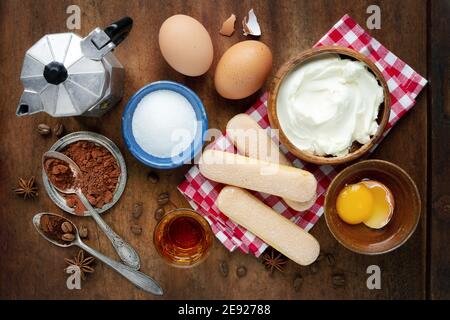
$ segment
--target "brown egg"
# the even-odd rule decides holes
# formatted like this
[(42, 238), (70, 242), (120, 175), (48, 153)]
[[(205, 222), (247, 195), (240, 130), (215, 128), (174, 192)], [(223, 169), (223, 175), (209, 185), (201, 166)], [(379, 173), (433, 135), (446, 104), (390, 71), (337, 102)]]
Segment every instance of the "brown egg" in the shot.
[(259, 41), (250, 40), (237, 43), (228, 49), (223, 55), (218, 63), (215, 74), (215, 88), (222, 97), (230, 99), (241, 99), (251, 95), (261, 88), (269, 75), (272, 67), (272, 54), (267, 45)]
[(198, 76), (207, 72), (211, 65), (213, 60), (213, 45), (209, 33), (200, 22), (190, 16), (178, 14), (170, 17), (164, 21), (159, 32), (159, 44), (162, 55), (169, 65), (177, 71), (188, 76)]

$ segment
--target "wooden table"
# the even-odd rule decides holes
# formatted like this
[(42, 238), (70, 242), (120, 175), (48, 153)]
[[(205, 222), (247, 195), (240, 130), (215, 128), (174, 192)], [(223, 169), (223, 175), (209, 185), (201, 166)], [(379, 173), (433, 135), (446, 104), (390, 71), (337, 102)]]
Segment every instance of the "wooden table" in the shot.
[[(221, 22), (233, 12), (241, 19), (253, 5), (264, 33), (260, 40), (271, 46), (274, 57), (274, 71), (291, 55), (311, 47), (340, 17), (347, 13), (364, 26), (368, 15), (365, 10), (373, 1), (203, 1), (83, 1), (73, 0), (25, 1), (3, 0), (0, 4), (0, 88), (2, 95), (0, 102), (0, 163), (0, 192), (2, 199), (0, 222), (0, 298), (15, 299), (153, 299), (99, 262), (80, 290), (69, 291), (66, 287), (65, 258), (74, 255), (77, 250), (56, 248), (40, 238), (30, 222), (35, 213), (45, 211), (62, 213), (47, 196), (42, 185), (40, 160), (43, 153), (55, 142), (56, 137), (40, 137), (36, 129), (39, 122), (54, 126), (59, 120), (69, 132), (88, 130), (98, 132), (112, 139), (124, 154), (129, 172), (126, 190), (117, 205), (103, 217), (138, 250), (142, 259), (142, 270), (152, 275), (164, 285), (167, 299), (361, 299), (450, 298), (450, 257), (448, 250), (450, 224), (449, 163), (450, 147), (448, 137), (450, 122), (448, 71), (449, 40), (444, 41), (444, 36), (449, 34), (448, 19), (450, 12), (449, 1), (379, 1), (382, 21), (380, 30), (372, 30), (371, 34), (432, 82), (420, 95), (414, 109), (402, 119), (371, 157), (394, 162), (406, 170), (416, 182), (422, 198), (422, 214), (419, 226), (410, 240), (398, 250), (381, 256), (364, 256), (353, 253), (340, 246), (330, 234), (322, 217), (311, 232), (320, 242), (323, 252), (333, 254), (337, 260), (334, 268), (321, 261), (317, 269), (289, 264), (285, 273), (268, 274), (259, 260), (239, 252), (230, 253), (216, 240), (212, 253), (204, 263), (194, 269), (182, 270), (169, 267), (157, 256), (151, 239), (155, 223), (156, 196), (167, 190), (178, 207), (189, 206), (176, 189), (188, 167), (158, 173), (162, 177), (157, 185), (148, 182), (146, 175), (151, 170), (138, 162), (126, 149), (120, 131), (122, 110), (129, 97), (143, 85), (161, 79), (169, 79), (186, 84), (200, 96), (207, 110), (210, 127), (223, 130), (228, 119), (250, 107), (255, 98), (232, 102), (219, 97), (213, 86), (214, 66), (206, 75), (196, 78), (184, 77), (169, 67), (162, 58), (157, 44), (158, 30), (164, 19), (175, 13), (189, 14), (201, 21), (210, 32), (215, 50), (214, 64), (227, 47), (246, 38), (239, 32), (229, 39), (218, 34)], [(66, 7), (77, 3), (81, 9), (81, 29), (76, 32), (84, 36), (96, 26), (104, 26), (125, 15), (130, 15), (135, 21), (131, 34), (115, 52), (126, 69), (124, 100), (101, 119), (74, 118), (55, 119), (45, 114), (19, 118), (14, 114), (22, 89), (19, 77), (25, 51), (46, 33), (66, 32)], [(37, 176), (40, 194), (35, 201), (24, 201), (11, 191), (16, 185), (18, 177), (28, 177)], [(75, 223), (87, 225), (91, 235), (89, 244), (108, 255), (115, 256), (109, 241), (88, 218), (74, 218)], [(144, 231), (139, 237), (130, 232), (132, 204), (138, 201), (144, 202), (144, 215), (139, 219)], [(380, 266), (382, 273), (382, 290), (368, 290), (366, 286), (366, 268), (373, 264)], [(345, 273), (347, 281), (345, 288), (333, 289), (332, 278), (333, 273)], [(218, 265), (223, 259), (229, 263), (230, 273), (226, 279), (220, 275)], [(292, 281), (300, 273), (305, 281), (299, 293), (293, 290)], [(245, 265), (249, 272), (245, 278), (237, 278), (235, 271), (239, 265)]]

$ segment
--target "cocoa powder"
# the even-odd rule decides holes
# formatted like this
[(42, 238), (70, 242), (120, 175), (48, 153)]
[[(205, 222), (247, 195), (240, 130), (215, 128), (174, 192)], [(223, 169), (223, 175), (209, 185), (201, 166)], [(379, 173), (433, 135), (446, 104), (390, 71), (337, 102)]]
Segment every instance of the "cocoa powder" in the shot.
[[(121, 171), (119, 166), (113, 155), (104, 147), (88, 141), (78, 141), (68, 146), (61, 152), (70, 158), (80, 167), (82, 174), (82, 178), (80, 183), (82, 191), (93, 207), (101, 208), (106, 204), (111, 202), (118, 184)], [(76, 214), (83, 214), (86, 209), (76, 195), (68, 195), (66, 198), (66, 203), (69, 207), (74, 208)]]
[(48, 158), (44, 163), (44, 168), (51, 183), (61, 190), (66, 190), (74, 186), (75, 182), (75, 178), (72, 171), (67, 163), (61, 160), (53, 158)]

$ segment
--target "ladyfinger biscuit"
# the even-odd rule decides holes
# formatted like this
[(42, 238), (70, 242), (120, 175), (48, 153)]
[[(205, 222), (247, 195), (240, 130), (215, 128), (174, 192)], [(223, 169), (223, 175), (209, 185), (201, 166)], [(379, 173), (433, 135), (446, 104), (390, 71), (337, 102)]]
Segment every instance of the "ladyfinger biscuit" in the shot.
[(300, 202), (309, 200), (314, 196), (317, 186), (317, 182), (314, 176), (309, 172), (296, 168), (272, 163), (231, 153), (215, 150), (205, 150), (200, 160), (199, 167), (201, 174), (207, 178), (214, 181), (274, 195)]
[(317, 258), (320, 252), (320, 246), (318, 242), (314, 237), (292, 222), (276, 212), (247, 191), (233, 186), (226, 186), (220, 192), (216, 203), (220, 211), (236, 223), (247, 229), (284, 255), (295, 262), (301, 265), (308, 265), (314, 262)]
[(260, 127), (258, 123), (246, 114), (238, 114), (228, 121), (226, 129), (226, 135), (233, 143), (242, 155), (248, 156), (248, 157), (288, 166), (293, 166), (279, 150), (279, 148), (268, 135), (266, 131)]
[[(257, 122), (247, 114), (243, 113), (235, 116), (231, 119), (229, 121), (226, 128), (226, 135), (233, 143), (240, 153), (248, 157), (288, 166), (292, 166), (292, 163), (287, 159), (273, 140), (269, 136), (265, 130), (261, 128)], [(297, 202), (285, 198), (283, 199), (290, 208), (299, 211), (304, 211), (310, 208), (316, 201), (316, 193), (310, 200), (303, 202)]]

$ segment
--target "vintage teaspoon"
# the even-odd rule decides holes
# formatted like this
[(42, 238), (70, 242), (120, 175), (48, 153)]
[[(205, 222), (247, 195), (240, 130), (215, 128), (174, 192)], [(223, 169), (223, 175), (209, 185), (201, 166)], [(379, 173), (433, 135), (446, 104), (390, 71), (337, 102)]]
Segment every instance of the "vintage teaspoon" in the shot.
[[(80, 239), (78, 229), (70, 220), (58, 215), (50, 213), (38, 213), (33, 217), (32, 221), (39, 234), (52, 244), (65, 248), (73, 246), (77, 246), (104, 263), (116, 271), (138, 287), (147, 292), (157, 295), (163, 295), (163, 290), (157, 282), (150, 277), (141, 272), (121, 263), (115, 261), (100, 253), (87, 245)], [(59, 242), (47, 236), (41, 227), (41, 217), (45, 215), (60, 217), (72, 225), (75, 238), (72, 242)]]
[[(95, 210), (82, 192), (79, 182), (82, 176), (81, 170), (74, 161), (62, 153), (54, 151), (49, 151), (43, 154), (42, 163), (43, 167), (49, 181), (59, 192), (66, 194), (76, 194), (86, 208), (99, 226), (109, 239), (121, 259), (125, 264), (134, 269), (139, 270), (140, 266), (140, 260), (136, 251), (126, 242), (110, 228), (108, 224), (104, 221), (96, 210)], [(63, 190), (54, 184), (49, 177), (47, 172), (45, 169), (45, 163), (47, 159), (53, 159), (51, 158), (60, 160), (66, 163), (71, 170), (75, 179), (74, 184)]]

